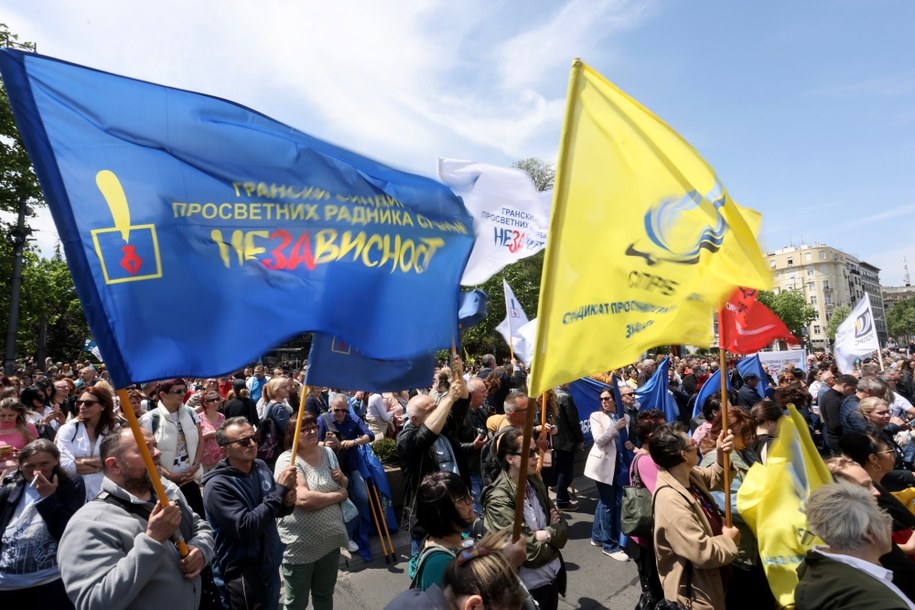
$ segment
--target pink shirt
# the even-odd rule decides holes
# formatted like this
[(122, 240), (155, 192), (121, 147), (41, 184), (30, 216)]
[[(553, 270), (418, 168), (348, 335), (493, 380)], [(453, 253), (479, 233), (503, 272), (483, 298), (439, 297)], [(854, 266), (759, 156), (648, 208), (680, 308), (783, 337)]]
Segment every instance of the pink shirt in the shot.
[[(29, 441), (21, 435), (14, 422), (9, 424), (0, 424), (0, 440), (20, 451)], [(39, 437), (36, 427), (29, 422), (26, 426), (33, 440)]]

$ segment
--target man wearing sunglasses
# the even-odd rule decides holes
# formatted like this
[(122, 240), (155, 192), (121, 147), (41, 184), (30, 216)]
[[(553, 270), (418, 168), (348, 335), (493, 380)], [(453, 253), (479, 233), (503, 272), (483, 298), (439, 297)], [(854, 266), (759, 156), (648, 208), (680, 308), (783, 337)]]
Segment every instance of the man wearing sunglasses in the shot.
[(216, 431), (217, 444), (225, 448), (226, 457), (204, 476), (204, 504), (207, 516), (215, 531), (216, 556), (226, 588), (230, 610), (259, 608), (269, 610), (277, 608), (280, 582), (279, 571), (283, 548), (277, 530), (276, 519), (291, 513), (295, 503), (296, 471), (294, 464), (287, 467), (276, 480), (265, 463), (257, 458), (257, 432), (244, 417), (234, 417), (225, 421)]

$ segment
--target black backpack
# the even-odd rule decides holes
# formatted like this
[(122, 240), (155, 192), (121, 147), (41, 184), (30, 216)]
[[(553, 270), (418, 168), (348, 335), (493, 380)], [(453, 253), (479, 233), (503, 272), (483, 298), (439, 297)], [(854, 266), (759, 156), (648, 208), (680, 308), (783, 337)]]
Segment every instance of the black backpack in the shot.
[(258, 447), (257, 457), (266, 462), (271, 463), (275, 461), (281, 452), (281, 441), (279, 427), (274, 419), (273, 414), (278, 406), (275, 402), (268, 409), (264, 417), (261, 421), (261, 437)]

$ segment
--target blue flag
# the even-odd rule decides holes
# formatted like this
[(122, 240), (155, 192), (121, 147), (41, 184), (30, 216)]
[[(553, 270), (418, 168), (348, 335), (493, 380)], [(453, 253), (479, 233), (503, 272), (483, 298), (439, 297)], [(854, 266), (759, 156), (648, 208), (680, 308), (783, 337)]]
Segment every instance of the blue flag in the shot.
[[(366, 389), (379, 392), (427, 387), (431, 386), (435, 363), (435, 353), (431, 352), (413, 358), (401, 360), (380, 360), (367, 357), (357, 348), (335, 337), (316, 332), (312, 341), (305, 383), (349, 390)], [(459, 327), (466, 328), (475, 325), (485, 318), (488, 300), (486, 292), (479, 289), (462, 292), (459, 310)]]
[(335, 335), (375, 358), (403, 359), (449, 347), (456, 332), (458, 284), (474, 240), (472, 219), (457, 196), (437, 181), (402, 172), (322, 141), (237, 104), (214, 97), (135, 80), (20, 51), (0, 50), (0, 71), (17, 122), (61, 238), (80, 301), (116, 386), (176, 376), (205, 377), (236, 369), (287, 338), (309, 330)]
[(756, 390), (762, 399), (766, 398), (765, 392), (769, 385), (769, 376), (762, 365), (757, 353), (750, 357), (746, 357), (737, 362), (737, 369), (742, 378), (752, 373), (759, 377), (760, 381), (756, 386)]
[[(702, 413), (702, 407), (706, 399), (711, 395), (721, 390), (720, 373), (720, 368), (710, 375), (698, 392), (694, 405), (692, 417), (696, 417)], [(727, 385), (727, 389), (731, 390), (730, 376), (726, 379)]]
[(306, 384), (324, 386), (344, 390), (368, 390), (372, 392), (397, 391), (422, 387), (428, 387), (432, 384), (435, 365), (435, 352), (430, 352), (414, 358), (401, 360), (380, 360), (367, 357), (356, 348), (337, 337), (315, 332), (312, 342), (306, 374)]
[(581, 378), (568, 384), (567, 390), (573, 401), (578, 412), (579, 421), (584, 437), (584, 442), (586, 446), (593, 443), (593, 438), (590, 428), (590, 414), (600, 408), (599, 394), (609, 386), (591, 378)]
[(679, 417), (679, 410), (675, 399), (669, 388), (669, 358), (665, 357), (658, 365), (654, 374), (644, 385), (636, 390), (636, 396), (639, 398), (639, 410), (658, 409), (664, 413), (666, 421), (671, 422), (676, 421)]

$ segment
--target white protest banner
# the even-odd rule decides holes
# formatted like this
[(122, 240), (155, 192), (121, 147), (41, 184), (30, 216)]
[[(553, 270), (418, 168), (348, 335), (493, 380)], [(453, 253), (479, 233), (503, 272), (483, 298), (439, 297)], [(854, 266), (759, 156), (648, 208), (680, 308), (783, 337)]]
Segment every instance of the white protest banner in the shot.
[(841, 373), (851, 373), (854, 369), (854, 363), (856, 359), (866, 357), (879, 348), (879, 342), (870, 303), (869, 293), (865, 293), (852, 312), (839, 326), (836, 332), (835, 347), (834, 352), (837, 365)]
[(784, 369), (786, 364), (791, 363), (793, 368), (798, 368), (806, 372), (807, 368), (806, 358), (807, 354), (806, 350), (802, 349), (796, 349), (794, 350), (768, 351), (762, 351), (758, 352), (759, 359), (761, 364), (777, 382), (779, 376)]

